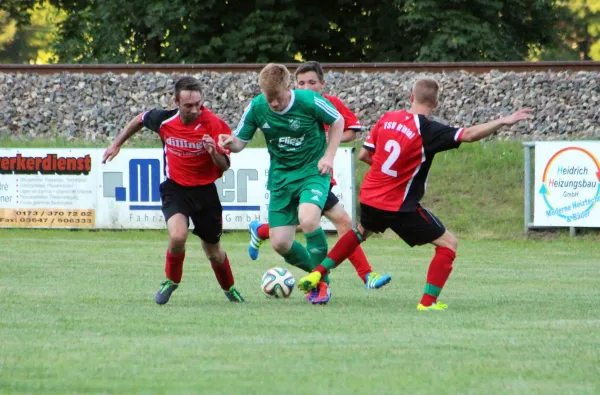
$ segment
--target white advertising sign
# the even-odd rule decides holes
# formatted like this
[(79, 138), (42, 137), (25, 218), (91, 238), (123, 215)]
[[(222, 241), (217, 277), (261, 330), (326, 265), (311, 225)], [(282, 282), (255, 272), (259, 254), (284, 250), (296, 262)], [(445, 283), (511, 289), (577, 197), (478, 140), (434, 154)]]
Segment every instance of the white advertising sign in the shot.
[(600, 143), (594, 142), (540, 142), (535, 145), (535, 173), (534, 226), (594, 227), (600, 227), (600, 161)]
[(163, 151), (159, 149), (122, 149), (118, 155), (111, 161), (105, 164), (97, 163), (99, 171), (99, 180), (97, 227), (108, 229), (162, 229), (166, 227), (165, 221), (162, 213), (159, 187), (164, 178), (164, 170)]
[(72, 228), (95, 228), (96, 200), (97, 195), (96, 176), (98, 169), (95, 163), (96, 149), (47, 149), (0, 149), (0, 227), (49, 227)]
[[(162, 229), (166, 227), (162, 212), (159, 187), (164, 178), (163, 150), (159, 149), (122, 149), (117, 157), (107, 164), (100, 164), (104, 149), (0, 149), (0, 227), (51, 227), (125, 229)], [(269, 156), (266, 149), (258, 148), (231, 155), (231, 167), (216, 184), (223, 208), (223, 229), (228, 230), (246, 230), (252, 220), (268, 221), (269, 192), (266, 188), (269, 165)], [(354, 221), (355, 215), (354, 178), (354, 157), (352, 148), (339, 148), (334, 164), (335, 177), (338, 184), (333, 190)], [(323, 227), (327, 230), (334, 230), (333, 225), (323, 218)]]

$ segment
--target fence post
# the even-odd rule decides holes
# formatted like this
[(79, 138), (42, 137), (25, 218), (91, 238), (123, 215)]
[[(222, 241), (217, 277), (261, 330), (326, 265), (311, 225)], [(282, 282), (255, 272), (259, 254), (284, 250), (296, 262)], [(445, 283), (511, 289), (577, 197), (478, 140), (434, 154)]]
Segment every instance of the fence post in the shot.
[(531, 147), (536, 145), (535, 143), (529, 142), (523, 142), (524, 150), (524, 231), (526, 235), (529, 230), (529, 223), (531, 219)]

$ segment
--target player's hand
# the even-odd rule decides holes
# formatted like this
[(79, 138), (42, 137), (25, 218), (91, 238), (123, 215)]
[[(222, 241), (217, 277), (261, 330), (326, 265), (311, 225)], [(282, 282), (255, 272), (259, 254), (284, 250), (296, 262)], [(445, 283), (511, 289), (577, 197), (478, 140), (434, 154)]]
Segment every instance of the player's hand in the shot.
[(202, 140), (203, 144), (203, 145), (206, 150), (210, 155), (214, 155), (216, 152), (216, 143), (214, 139), (209, 135), (204, 135)]
[(102, 162), (104, 164), (111, 161), (113, 158), (117, 156), (120, 151), (120, 146), (117, 145), (113, 143), (107, 149), (104, 153), (103, 155)]
[(504, 125), (509, 125), (507, 126), (513, 125), (520, 121), (525, 120), (533, 119), (533, 115), (531, 113), (534, 109), (526, 108), (518, 111), (510, 115), (503, 118), (502, 121)]
[(327, 157), (329, 156), (324, 156), (319, 160), (318, 164), (318, 168), (321, 174), (323, 175), (331, 173), (333, 168), (333, 158)]
[(219, 138), (218, 144), (221, 149), (228, 149), (233, 144), (234, 138), (232, 135), (226, 134), (220, 134), (218, 138)]

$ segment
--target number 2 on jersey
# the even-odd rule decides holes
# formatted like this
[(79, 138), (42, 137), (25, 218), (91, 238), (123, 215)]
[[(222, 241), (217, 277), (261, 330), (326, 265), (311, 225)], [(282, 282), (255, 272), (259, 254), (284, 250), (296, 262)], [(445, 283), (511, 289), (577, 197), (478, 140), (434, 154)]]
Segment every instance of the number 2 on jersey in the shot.
[(390, 139), (386, 143), (384, 148), (386, 152), (391, 153), (383, 164), (381, 170), (384, 173), (393, 177), (397, 177), (397, 171), (391, 169), (391, 168), (400, 156), (401, 148), (399, 143), (395, 140)]

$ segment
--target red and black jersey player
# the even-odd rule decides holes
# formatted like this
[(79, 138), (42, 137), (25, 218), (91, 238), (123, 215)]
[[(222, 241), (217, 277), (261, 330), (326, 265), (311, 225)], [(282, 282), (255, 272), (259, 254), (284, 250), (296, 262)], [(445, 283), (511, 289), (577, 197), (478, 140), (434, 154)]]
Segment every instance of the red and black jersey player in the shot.
[(452, 127), (430, 120), (433, 110), (437, 108), (439, 87), (436, 81), (431, 79), (420, 79), (414, 84), (410, 98), (411, 109), (388, 112), (379, 119), (364, 143), (358, 158), (371, 166), (360, 189), (360, 203), (361, 209), (360, 224), (351, 232), (346, 233), (336, 244), (322, 263), (315, 271), (299, 281), (299, 287), (304, 290), (312, 288), (315, 281), (348, 257), (351, 252), (371, 234), (383, 232), (389, 228), (410, 246), (432, 244), (436, 247), (434, 257), (429, 266), (424, 293), (417, 309), (422, 311), (447, 309), (447, 305), (436, 300), (452, 270), (458, 244), (457, 239), (446, 229), (439, 219), (419, 203), (424, 194), (429, 170), (436, 153), (459, 147), (462, 142), (476, 142), (488, 136), (505, 125), (512, 125), (520, 121), (532, 118), (531, 109), (523, 109), (490, 122), (465, 128)]
[(145, 127), (159, 134), (163, 142), (166, 180), (160, 184), (162, 209), (167, 225), (169, 239), (165, 267), (166, 279), (155, 295), (155, 302), (159, 304), (167, 303), (173, 291), (177, 289), (182, 277), (183, 265), (190, 217), (194, 225), (193, 233), (201, 239), (203, 249), (210, 263), (218, 281), (228, 299), (233, 302), (245, 302), (234, 285), (234, 280), (227, 255), (220, 245), (220, 239), (222, 231), (222, 209), (215, 183), (230, 166), (229, 152), (219, 148), (215, 142), (220, 134), (231, 134), (231, 130), (226, 123), (204, 106), (200, 83), (195, 77), (185, 76), (176, 82), (174, 92), (174, 101), (177, 108), (172, 110), (153, 109), (136, 116), (119, 134), (104, 154), (103, 163), (112, 160), (118, 153), (123, 143), (134, 134)]

